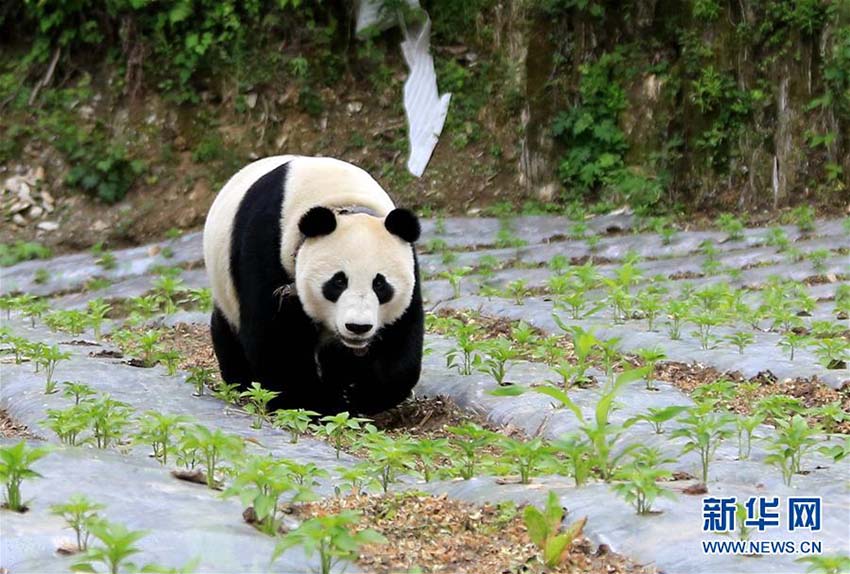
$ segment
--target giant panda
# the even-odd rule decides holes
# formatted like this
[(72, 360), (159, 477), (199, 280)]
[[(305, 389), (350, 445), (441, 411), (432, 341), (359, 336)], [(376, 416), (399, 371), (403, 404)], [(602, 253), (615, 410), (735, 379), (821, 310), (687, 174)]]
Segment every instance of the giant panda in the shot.
[(415, 244), (420, 234), (420, 222), (412, 212), (396, 207), (382, 187), (365, 171), (349, 163), (327, 157), (277, 156), (257, 160), (237, 172), (221, 189), (209, 211), (203, 234), (203, 253), (214, 304), (211, 320), (212, 342), (223, 380), (244, 387), (255, 381), (280, 394), (272, 405), (281, 408), (305, 408), (325, 415), (346, 411), (368, 415), (396, 406), (408, 396), (420, 377), (423, 341), (424, 317)]

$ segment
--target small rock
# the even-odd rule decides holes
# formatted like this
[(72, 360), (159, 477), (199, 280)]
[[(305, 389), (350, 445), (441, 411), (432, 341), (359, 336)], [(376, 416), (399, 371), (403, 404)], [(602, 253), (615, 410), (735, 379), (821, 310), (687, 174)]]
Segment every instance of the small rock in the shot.
[(41, 194), (41, 198), (44, 203), (54, 204), (55, 200), (51, 194), (47, 191), (42, 191)]
[(35, 169), (34, 174), (34, 181), (38, 182), (40, 181), (44, 181), (45, 177), (45, 171), (44, 167), (40, 166), (39, 166)]
[(102, 220), (96, 220), (92, 225), (92, 230), (96, 232), (101, 232), (107, 229), (108, 228), (108, 224)]
[(250, 109), (254, 109), (256, 105), (258, 97), (257, 93), (250, 93), (245, 96), (246, 105)]
[(12, 220), (13, 223), (19, 226), (26, 226), (27, 222), (25, 218), (19, 213), (17, 213), (13, 215)]
[(24, 181), (20, 181), (18, 187), (17, 194), (21, 200), (26, 200), (32, 202), (31, 189), (29, 185)]
[(21, 201), (17, 201), (9, 208), (9, 212), (14, 214), (19, 213), (24, 211), (32, 205), (32, 202)]
[(358, 101), (352, 101), (347, 104), (346, 108), (349, 114), (352, 115), (360, 112), (363, 108), (363, 103)]
[(37, 228), (41, 230), (51, 232), (59, 229), (59, 224), (54, 221), (43, 221), (37, 224)]
[(28, 218), (32, 219), (36, 219), (42, 216), (45, 210), (41, 207), (37, 205), (33, 205), (27, 213)]
[(79, 108), (79, 112), (80, 116), (84, 119), (91, 119), (94, 115), (95, 111), (93, 107), (88, 105), (84, 105)]
[(148, 251), (148, 255), (152, 257), (153, 257), (159, 254), (162, 248), (158, 245), (153, 245), (149, 247)]

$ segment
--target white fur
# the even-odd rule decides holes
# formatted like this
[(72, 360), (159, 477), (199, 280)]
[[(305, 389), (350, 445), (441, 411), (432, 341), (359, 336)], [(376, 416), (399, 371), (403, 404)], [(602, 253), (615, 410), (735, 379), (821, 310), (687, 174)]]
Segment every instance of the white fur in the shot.
[[(330, 332), (347, 338), (367, 340), (382, 326), (394, 323), (410, 305), (415, 283), (413, 252), (411, 245), (386, 230), (383, 219), (364, 214), (337, 215), (337, 228), (331, 235), (306, 240), (299, 251), (296, 261), (296, 289), (305, 311), (311, 318), (322, 323)], [(328, 301), (322, 293), (323, 284), (339, 271), (343, 271), (348, 279), (348, 287), (336, 303)], [(383, 305), (379, 304), (377, 297), (372, 288), (372, 281), (379, 272), (395, 290), (392, 299)], [(358, 336), (347, 331), (345, 323), (368, 324), (374, 326), (370, 332)]]
[[(287, 161), (289, 165), (281, 217), (281, 263), (289, 275), (296, 277), (296, 289), (307, 314), (334, 332), (343, 333), (345, 322), (368, 323), (377, 327), (397, 320), (410, 303), (414, 283), (412, 247), (386, 230), (382, 220), (394, 207), (392, 200), (367, 172), (346, 162), (330, 158), (286, 155), (265, 158), (249, 164), (232, 177), (220, 191), (209, 212), (204, 230), (204, 256), (214, 301), (232, 326), (238, 330), (240, 324), (239, 303), (230, 273), (230, 248), (233, 223), (242, 198), (254, 182)], [(337, 216), (337, 228), (330, 236), (310, 239), (303, 243), (298, 224), (302, 216), (313, 206), (338, 207), (367, 207), (377, 215), (354, 214)], [(338, 270), (344, 270), (349, 279), (349, 287), (336, 304), (327, 301), (321, 294), (322, 285)], [(384, 305), (379, 305), (370, 285), (375, 274), (381, 272), (396, 291), (393, 299)]]

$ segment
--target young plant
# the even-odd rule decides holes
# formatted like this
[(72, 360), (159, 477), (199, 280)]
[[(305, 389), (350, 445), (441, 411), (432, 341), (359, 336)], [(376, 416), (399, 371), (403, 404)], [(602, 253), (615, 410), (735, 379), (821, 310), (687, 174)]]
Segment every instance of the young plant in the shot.
[(96, 447), (104, 449), (120, 442), (124, 434), (124, 430), (129, 426), (133, 409), (126, 403), (112, 399), (109, 394), (105, 394), (96, 400), (83, 401), (79, 406), (82, 410), (84, 416), (88, 421)]
[(819, 443), (816, 437), (819, 429), (810, 427), (802, 415), (797, 414), (789, 419), (776, 420), (777, 433), (767, 448), (772, 453), (765, 458), (766, 463), (779, 467), (782, 473), (785, 484), (790, 486), (794, 474), (800, 473), (802, 469), (802, 458)]
[(318, 428), (319, 434), (326, 436), (335, 449), (337, 459), (339, 459), (340, 452), (344, 444), (351, 444), (355, 432), (361, 430), (364, 426), (368, 429), (370, 425), (365, 425), (371, 421), (371, 419), (365, 418), (353, 417), (346, 411), (332, 416), (330, 415), (322, 417), (319, 421), (324, 424)]
[(436, 461), (445, 456), (449, 451), (450, 445), (448, 439), (435, 439), (423, 438), (410, 443), (408, 447), (409, 452), (415, 458), (417, 469), (423, 477), (426, 483), (430, 481), (433, 475)]
[(522, 279), (518, 279), (508, 283), (505, 289), (506, 294), (513, 298), (514, 303), (517, 305), (522, 305), (525, 299), (531, 292), (527, 285), (527, 281)]
[(666, 310), (669, 319), (668, 330), (668, 334), (672, 340), (679, 340), (681, 337), (681, 329), (683, 324), (690, 314), (690, 304), (684, 300), (675, 299), (668, 302)]
[(285, 461), (271, 456), (251, 456), (239, 469), (229, 487), (224, 491), (223, 496), (238, 496), (244, 507), (252, 507), (258, 523), (258, 529), (270, 536), (274, 536), (278, 531), (280, 524), (278, 509), (280, 498), (289, 491), (297, 491), (293, 499), (295, 502), (308, 500), (312, 497), (310, 489), (296, 484)]
[(531, 476), (538, 471), (542, 460), (551, 456), (552, 450), (541, 438), (537, 437), (527, 440), (515, 439), (508, 437), (500, 437), (499, 444), (503, 452), (503, 458), (511, 464), (515, 465), (519, 475), (521, 484), (530, 484)]
[(593, 470), (593, 448), (590, 442), (580, 438), (577, 434), (565, 435), (559, 439), (552, 442), (551, 445), (553, 449), (564, 457), (568, 466), (567, 475), (573, 477), (577, 488), (586, 484)]
[(163, 364), (165, 366), (168, 376), (172, 376), (176, 375), (179, 363), (182, 358), (181, 354), (175, 350), (162, 350), (157, 352), (155, 356), (154, 362)]
[(92, 326), (95, 338), (98, 342), (101, 338), (101, 329), (104, 321), (111, 310), (112, 306), (106, 303), (101, 299), (95, 299), (88, 302), (87, 306), (88, 312), (88, 323)]
[(147, 531), (131, 531), (121, 524), (108, 522), (104, 519), (89, 522), (88, 529), (104, 546), (89, 548), (81, 558), (70, 567), (73, 572), (97, 572), (94, 565), (98, 563), (105, 565), (110, 573), (117, 574), (123, 570), (136, 570), (135, 565), (129, 562), (127, 558), (142, 551), (134, 544), (147, 535)]
[(154, 458), (163, 465), (167, 465), (169, 451), (174, 449), (179, 428), (192, 421), (191, 417), (184, 415), (164, 414), (149, 410), (139, 421), (139, 430), (135, 436), (137, 442), (151, 445)]
[(273, 412), (272, 425), (290, 433), (290, 443), (294, 444), (298, 442), (299, 438), (306, 433), (312, 421), (313, 417), (317, 417), (319, 413), (313, 411), (302, 409), (279, 409)]
[(806, 415), (818, 417), (819, 425), (827, 435), (827, 440), (830, 440), (832, 434), (836, 432), (836, 427), (844, 422), (850, 421), (850, 414), (844, 409), (840, 400), (836, 400), (817, 407), (809, 408)]
[(207, 485), (210, 488), (217, 488), (218, 484), (216, 473), (219, 469), (220, 462), (224, 459), (237, 460), (241, 455), (244, 449), (243, 439), (235, 435), (226, 434), (219, 429), (211, 430), (200, 423), (187, 428), (181, 437), (177, 449), (184, 454), (184, 459), (187, 452), (203, 466)]
[(453, 297), (456, 299), (461, 296), (461, 283), (463, 278), (471, 272), (471, 269), (467, 268), (456, 268), (443, 272), (439, 276), (447, 280), (452, 288), (453, 292)]
[(380, 431), (374, 431), (366, 434), (361, 443), (368, 453), (367, 459), (378, 478), (384, 493), (388, 492), (389, 485), (395, 482), (398, 473), (413, 469), (415, 465), (410, 450), (410, 441), (402, 439), (396, 440)]
[(629, 384), (646, 376), (649, 369), (645, 367), (624, 371), (619, 374), (613, 382), (607, 385), (596, 404), (593, 418), (588, 420), (584, 415), (581, 410), (564, 391), (548, 386), (534, 387), (535, 391), (553, 398), (572, 411), (580, 423), (580, 429), (585, 435), (592, 446), (591, 462), (604, 480), (610, 480), (619, 462), (620, 458), (638, 445), (631, 445), (620, 450), (617, 456), (613, 454), (616, 445), (622, 435), (623, 427), (610, 423), (610, 416), (615, 406), (615, 400), (618, 394)]
[(818, 358), (821, 364), (828, 369), (846, 369), (850, 358), (850, 342), (841, 337), (832, 337), (813, 340), (811, 344), (814, 347), (813, 352)]
[(212, 383), (214, 376), (214, 370), (210, 368), (201, 366), (193, 366), (189, 368), (189, 373), (186, 378), (186, 382), (192, 384), (195, 390), (193, 394), (196, 396), (203, 396), (205, 387), (211, 383)]
[(272, 563), (286, 550), (295, 546), (302, 546), (308, 558), (318, 553), (319, 557), (321, 574), (330, 574), (339, 562), (353, 560), (358, 556), (360, 547), (366, 544), (381, 544), (386, 542), (385, 537), (375, 530), (367, 528), (355, 532), (354, 527), (361, 516), (354, 511), (346, 510), (338, 514), (322, 515), (305, 521), (296, 529), (289, 532), (279, 539), (272, 556)]
[(782, 334), (780, 341), (776, 344), (788, 352), (790, 361), (794, 361), (796, 350), (808, 342), (809, 338), (807, 335), (795, 333), (794, 331), (788, 330)]
[(752, 439), (756, 428), (764, 422), (764, 415), (758, 412), (748, 416), (740, 415), (736, 417), (736, 423), (738, 439), (738, 456), (740, 460), (745, 460), (749, 458), (751, 451)]
[(645, 446), (632, 453), (633, 459), (632, 463), (619, 470), (615, 476), (617, 483), (613, 485), (614, 491), (621, 496), (636, 509), (637, 514), (642, 515), (652, 513), (652, 503), (660, 496), (674, 498), (673, 492), (658, 485), (658, 481), (670, 477), (671, 473), (666, 470), (657, 468), (657, 464), (674, 462), (674, 459), (664, 459), (658, 450)]
[(229, 404), (236, 404), (239, 400), (240, 396), (239, 385), (238, 383), (227, 383), (224, 381), (220, 381), (213, 391), (213, 396)]
[(703, 483), (707, 483), (709, 466), (720, 443), (731, 436), (732, 431), (729, 427), (732, 421), (732, 417), (725, 413), (711, 412), (712, 404), (696, 406), (688, 410), (688, 414), (678, 421), (684, 425), (677, 429), (671, 434), (672, 439), (682, 437), (687, 439), (681, 454), (697, 451), (700, 457), (701, 469), (701, 479)]
[(587, 517), (582, 518), (564, 530), (561, 529), (565, 513), (556, 494), (550, 490), (543, 511), (531, 505), (524, 507), (523, 518), (530, 538), (542, 553), (543, 561), (548, 568), (556, 568), (565, 562), (570, 552), (570, 547), (574, 540), (581, 536)]
[(83, 495), (75, 494), (70, 497), (66, 503), (62, 504), (55, 504), (50, 506), (50, 513), (54, 515), (59, 516), (65, 520), (69, 528), (75, 532), (77, 548), (78, 551), (85, 552), (88, 548), (88, 543), (91, 533), (89, 529), (92, 522), (98, 519), (98, 511), (103, 509), (106, 506), (91, 501)]
[(478, 369), (492, 376), (498, 386), (503, 386), (509, 362), (517, 358), (518, 352), (513, 346), (512, 342), (503, 338), (498, 338), (486, 342), (482, 347), (485, 354)]
[(68, 397), (73, 397), (75, 401), (75, 405), (79, 405), (81, 401), (96, 394), (96, 392), (88, 385), (78, 382), (64, 382), (62, 384), (65, 390), (63, 392), (63, 396)]
[(718, 217), (717, 222), (719, 228), (723, 231), (727, 233), (726, 241), (738, 241), (744, 239), (744, 224), (740, 219), (731, 214), (723, 213)]
[(478, 328), (473, 324), (463, 324), (457, 323), (455, 330), (455, 337), (457, 341), (457, 347), (446, 353), (446, 364), (447, 368), (456, 368), (461, 375), (472, 375), (473, 368), (477, 367), (481, 360), (480, 356), (477, 352), (480, 346), (479, 342), (475, 340), (475, 336), (478, 332)]
[(84, 442), (79, 439), (80, 435), (88, 428), (90, 423), (89, 416), (85, 407), (81, 404), (76, 404), (68, 408), (59, 410), (57, 409), (48, 409), (46, 412), (47, 418), (44, 422), (45, 425), (56, 433), (61, 442), (70, 446), (75, 446)]
[(686, 406), (674, 405), (665, 407), (652, 407), (648, 408), (647, 412), (643, 414), (637, 415), (626, 420), (624, 424), (624, 428), (628, 428), (638, 422), (644, 421), (652, 425), (656, 434), (661, 434), (664, 432), (662, 427), (663, 423), (671, 420), (689, 408)]
[(60, 351), (58, 345), (48, 346), (44, 345), (40, 347), (40, 351), (35, 358), (36, 363), (43, 367), (46, 379), (45, 394), (51, 394), (57, 391), (56, 384), (53, 380), (53, 375), (56, 367), (59, 362), (65, 360), (70, 359), (71, 353)]
[(823, 555), (807, 556), (796, 560), (796, 562), (809, 564), (805, 574), (843, 574), (850, 571), (850, 557), (846, 554), (834, 554), (832, 555)]
[(259, 382), (252, 382), (249, 390), (244, 391), (240, 393), (240, 398), (248, 398), (248, 403), (245, 407), (246, 411), (254, 415), (254, 419), (252, 423), (252, 428), (261, 430), (263, 422), (268, 416), (268, 403), (280, 394), (279, 392), (271, 391), (264, 389)]
[(659, 388), (653, 384), (653, 377), (655, 372), (655, 368), (658, 362), (664, 360), (667, 356), (663, 349), (659, 347), (653, 347), (649, 348), (642, 348), (637, 350), (637, 354), (645, 365), (650, 368), (645, 380), (647, 390), (655, 391)]
[(27, 479), (39, 478), (43, 476), (31, 468), (32, 464), (49, 453), (49, 447), (30, 447), (23, 440), (15, 445), (5, 446), (0, 446), (0, 478), (5, 488), (5, 496), (4, 507), (14, 512), (22, 512), (26, 510), (21, 494), (21, 483)]
[(468, 422), (460, 426), (446, 427), (446, 430), (454, 435), (450, 440), (452, 446), (460, 451), (461, 458), (455, 461), (457, 472), (464, 480), (468, 480), (475, 476), (475, 468), (480, 460), (479, 456), (484, 446), (490, 443), (494, 438), (493, 431), (485, 429), (474, 423)]
[(738, 349), (740, 355), (743, 355), (746, 347), (752, 344), (755, 340), (754, 334), (744, 331), (738, 331), (723, 338), (724, 340)]
[(335, 470), (339, 473), (338, 485), (335, 488), (335, 495), (338, 497), (346, 493), (356, 495), (376, 489), (380, 487), (380, 481), (376, 478), (371, 464), (364, 462), (360, 462), (351, 467), (340, 467)]

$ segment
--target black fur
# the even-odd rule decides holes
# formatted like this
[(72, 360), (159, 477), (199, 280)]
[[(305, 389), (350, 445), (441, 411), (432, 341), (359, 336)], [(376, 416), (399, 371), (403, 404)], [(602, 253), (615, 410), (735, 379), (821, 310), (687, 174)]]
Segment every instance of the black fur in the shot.
[(318, 206), (310, 209), (302, 217), (299, 222), (299, 229), (304, 236), (309, 238), (327, 235), (333, 232), (336, 228), (336, 218), (334, 213), (328, 208)]
[(410, 243), (414, 243), (419, 239), (421, 232), (421, 227), (418, 219), (413, 213), (406, 209), (398, 208), (390, 212), (385, 219), (385, 227), (391, 233)]
[(243, 198), (234, 221), (230, 256), (232, 277), (240, 303), (240, 323), (237, 335), (216, 307), (211, 322), (213, 344), (224, 381), (245, 387), (251, 382), (260, 382), (265, 388), (282, 393), (272, 404), (272, 408), (305, 408), (325, 414), (333, 414), (346, 410), (354, 413), (372, 414), (395, 406), (407, 397), (420, 377), (424, 327), (424, 316), (419, 280), (418, 261), (415, 265), (416, 282), (410, 306), (396, 322), (381, 329), (364, 356), (358, 356), (336, 339), (323, 336), (321, 328), (308, 317), (297, 297), (278, 297), (275, 290), (294, 281), (283, 268), (280, 261), (280, 223), (287, 169), (285, 164), (256, 181)]
[(394, 294), (394, 288), (386, 280), (383, 274), (378, 273), (373, 280), (372, 287), (380, 304), (384, 304), (390, 301)]
[(322, 292), (324, 297), (331, 302), (336, 302), (348, 286), (348, 281), (344, 272), (340, 271), (333, 275), (330, 279), (323, 284)]

